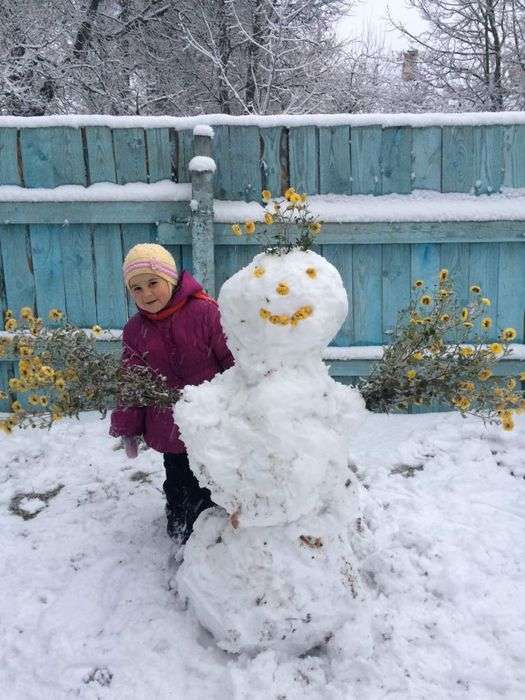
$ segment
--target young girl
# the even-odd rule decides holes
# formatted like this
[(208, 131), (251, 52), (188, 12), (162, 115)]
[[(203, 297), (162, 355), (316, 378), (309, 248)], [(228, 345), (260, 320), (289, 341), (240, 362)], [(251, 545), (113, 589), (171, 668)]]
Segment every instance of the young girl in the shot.
[[(178, 275), (174, 259), (166, 249), (157, 244), (146, 243), (134, 246), (124, 259), (123, 272), (126, 285), (139, 310), (126, 324), (123, 331), (123, 362), (129, 364), (146, 364), (164, 376), (171, 387), (182, 389), (186, 384), (197, 385), (233, 365), (233, 358), (227, 347), (216, 302), (204, 293), (201, 285), (188, 273), (183, 271)], [(149, 407), (118, 408), (112, 412), (110, 434), (123, 439), (127, 457), (137, 457), (137, 438), (142, 435), (150, 447), (164, 454), (167, 526), (168, 534), (185, 542), (191, 533), (194, 521), (202, 510), (213, 505), (208, 488), (201, 488), (189, 465), (185, 447), (180, 438), (178, 427), (173, 423), (172, 409)]]

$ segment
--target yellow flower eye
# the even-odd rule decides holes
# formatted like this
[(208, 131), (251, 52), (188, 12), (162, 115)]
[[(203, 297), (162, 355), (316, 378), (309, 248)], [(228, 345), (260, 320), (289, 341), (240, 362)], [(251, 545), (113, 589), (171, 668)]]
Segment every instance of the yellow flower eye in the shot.
[(95, 324), (97, 325), (93, 325), (91, 329), (92, 333), (97, 336), (101, 334), (102, 333), (102, 329), (99, 325)]
[(424, 281), (419, 279), (415, 281), (413, 286), (416, 288), (420, 288), (420, 287), (424, 286)]
[(265, 274), (265, 268), (261, 266), (256, 266), (253, 271), (253, 275), (256, 277), (260, 278), (261, 277)]
[(315, 268), (311, 267), (310, 267), (306, 269), (306, 273), (310, 278), (314, 278), (317, 276), (317, 272)]

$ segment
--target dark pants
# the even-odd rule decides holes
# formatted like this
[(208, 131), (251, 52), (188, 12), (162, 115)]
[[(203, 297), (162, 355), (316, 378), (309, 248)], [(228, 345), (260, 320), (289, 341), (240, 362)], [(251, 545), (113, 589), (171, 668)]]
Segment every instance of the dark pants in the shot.
[(167, 501), (166, 512), (168, 521), (167, 526), (168, 534), (172, 537), (179, 537), (182, 541), (186, 541), (192, 531), (194, 523), (200, 513), (207, 508), (214, 506), (209, 489), (200, 487), (197, 479), (191, 470), (189, 464), (187, 454), (164, 453), (164, 463), (166, 474), (166, 479), (163, 486)]

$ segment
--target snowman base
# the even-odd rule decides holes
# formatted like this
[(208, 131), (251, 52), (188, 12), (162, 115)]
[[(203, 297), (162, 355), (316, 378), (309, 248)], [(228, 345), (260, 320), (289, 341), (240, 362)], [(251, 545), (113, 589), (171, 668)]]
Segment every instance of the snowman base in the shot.
[(202, 513), (185, 548), (184, 561), (177, 574), (178, 594), (187, 601), (202, 626), (211, 632), (220, 648), (233, 653), (256, 653), (269, 649), (284, 655), (302, 654), (328, 641), (344, 624), (358, 619), (363, 609), (364, 593), (351, 540), (360, 536), (355, 521), (348, 526), (348, 516), (333, 507), (280, 527), (252, 527), (233, 529), (223, 509), (215, 508)]

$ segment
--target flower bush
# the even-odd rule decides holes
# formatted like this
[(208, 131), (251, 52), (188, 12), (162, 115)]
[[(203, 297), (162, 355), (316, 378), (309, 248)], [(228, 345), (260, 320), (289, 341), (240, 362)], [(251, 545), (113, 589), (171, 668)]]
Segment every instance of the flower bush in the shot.
[(506, 431), (514, 428), (514, 414), (525, 412), (525, 399), (523, 391), (519, 390), (519, 382), (525, 380), (525, 372), (515, 379), (495, 376), (494, 365), (510, 353), (508, 344), (516, 338), (516, 331), (512, 328), (502, 329), (497, 342), (486, 342), (493, 323), (489, 313), (490, 299), (481, 295), (481, 287), (475, 283), (470, 286), (470, 301), (466, 306), (460, 305), (447, 269), (442, 269), (433, 290), (427, 290), (423, 280), (415, 280), (410, 305), (400, 315), (390, 343), (385, 349), (384, 356), (360, 386), (368, 407), (372, 410), (387, 412), (395, 408), (405, 409), (413, 405), (440, 403), (456, 409), (463, 415), (474, 414), (491, 423), (499, 423)]
[(4, 315), (4, 328), (11, 334), (0, 337), (0, 357), (11, 358), (17, 365), (17, 376), (10, 379), (8, 387), (0, 391), (0, 399), (11, 398), (11, 415), (0, 423), (0, 429), (9, 435), (15, 427), (48, 427), (63, 417), (78, 417), (81, 411), (96, 410), (103, 415), (117, 403), (123, 407), (152, 405), (171, 406), (179, 398), (179, 391), (169, 388), (163, 377), (144, 364), (123, 365), (118, 356), (97, 350), (96, 339), (103, 331), (97, 324), (89, 331), (78, 328), (66, 322), (60, 309), (52, 309), (49, 313), (49, 320), (62, 323), (59, 327), (47, 328), (41, 318), (34, 318), (31, 309), (24, 307), (20, 312), (20, 318), (16, 319), (10, 309)]
[[(321, 233), (322, 224), (311, 212), (309, 208), (308, 195), (297, 193), (292, 186), (286, 190), (283, 199), (272, 199), (272, 193), (268, 190), (262, 190), (261, 197), (263, 204), (267, 206), (271, 205), (270, 210), (266, 210), (264, 214), (264, 226), (260, 230), (266, 241), (266, 252), (272, 254), (283, 254), (295, 248), (307, 250), (313, 246), (315, 237)], [(256, 232), (257, 226), (256, 222), (252, 220), (246, 220), (243, 227), (237, 223), (233, 224), (231, 228), (233, 234), (238, 237), (244, 235), (251, 236)]]

